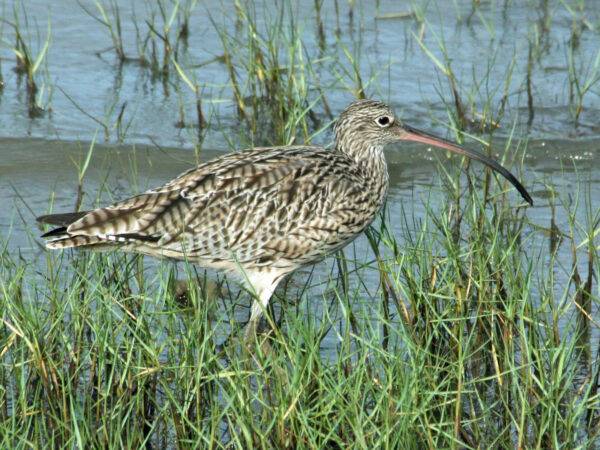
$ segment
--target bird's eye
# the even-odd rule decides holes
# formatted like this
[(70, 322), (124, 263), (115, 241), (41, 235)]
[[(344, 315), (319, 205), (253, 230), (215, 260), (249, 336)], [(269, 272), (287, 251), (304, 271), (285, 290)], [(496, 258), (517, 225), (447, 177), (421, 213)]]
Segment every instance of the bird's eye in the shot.
[(383, 127), (388, 126), (391, 122), (390, 118), (387, 116), (383, 116), (379, 118), (378, 117), (377, 122), (378, 124)]

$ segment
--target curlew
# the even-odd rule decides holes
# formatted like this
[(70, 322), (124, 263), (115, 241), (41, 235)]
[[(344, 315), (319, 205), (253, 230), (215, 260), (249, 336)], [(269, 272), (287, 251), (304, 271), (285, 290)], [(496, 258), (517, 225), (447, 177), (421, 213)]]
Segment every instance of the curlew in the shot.
[(100, 251), (117, 248), (122, 251), (190, 261), (201, 266), (237, 276), (256, 297), (245, 333), (245, 340), (254, 336), (263, 313), (279, 282), (289, 273), (322, 260), (328, 255), (343, 248), (363, 232), (375, 218), (383, 205), (388, 187), (388, 172), (383, 150), (386, 145), (396, 141), (409, 140), (440, 147), (482, 162), (508, 179), (529, 204), (533, 200), (520, 182), (505, 168), (485, 155), (403, 124), (389, 106), (378, 101), (357, 100), (344, 109), (335, 125), (334, 147), (290, 146), (251, 149), (222, 156), (185, 172), (162, 186), (105, 207), (89, 211), (40, 216), (37, 221), (59, 227), (44, 234), (48, 249), (75, 247)]

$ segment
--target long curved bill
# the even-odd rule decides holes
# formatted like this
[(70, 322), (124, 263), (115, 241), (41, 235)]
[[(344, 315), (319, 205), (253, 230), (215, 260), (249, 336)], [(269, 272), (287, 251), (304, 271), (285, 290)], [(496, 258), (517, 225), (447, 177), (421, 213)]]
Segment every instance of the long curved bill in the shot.
[(478, 152), (461, 146), (453, 142), (430, 134), (404, 124), (400, 125), (399, 135), (400, 139), (423, 143), (446, 149), (458, 154), (464, 155), (468, 157), (481, 162), (499, 173), (512, 183), (514, 187), (518, 190), (524, 199), (531, 205), (533, 205), (532, 199), (527, 191), (512, 173), (494, 160)]

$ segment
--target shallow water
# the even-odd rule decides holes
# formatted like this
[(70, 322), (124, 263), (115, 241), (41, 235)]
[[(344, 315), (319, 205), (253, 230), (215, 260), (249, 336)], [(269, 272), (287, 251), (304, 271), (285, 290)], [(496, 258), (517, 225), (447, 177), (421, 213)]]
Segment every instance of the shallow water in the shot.
[[(600, 142), (598, 120), (600, 105), (598, 83), (586, 94), (579, 121), (575, 124), (569, 79), (569, 50), (574, 38), (574, 16), (558, 2), (502, 2), (505, 6), (482, 4), (480, 10), (472, 11), (472, 2), (431, 2), (424, 13), (429, 23), (422, 28), (415, 14), (405, 18), (387, 18), (389, 14), (411, 12), (415, 2), (363, 2), (358, 6), (352, 23), (345, 10), (340, 13), (340, 42), (360, 56), (359, 64), (364, 82), (384, 68), (366, 92), (390, 102), (405, 121), (446, 137), (448, 118), (444, 99), (451, 99), (450, 85), (414, 37), (423, 33), (423, 41), (439, 60), (443, 58), (435, 37), (443, 38), (466, 105), (472, 100), (474, 111), (498, 110), (509, 77), (505, 110), (493, 144), (497, 157), (504, 155), (505, 139), (514, 135), (510, 153), (525, 154), (519, 176), (532, 194), (536, 206), (528, 208), (527, 215), (532, 224), (551, 227), (550, 185), (572, 202), (578, 190), (590, 196), (592, 213), (600, 207)], [(84, 183), (83, 207), (97, 205), (99, 187), (104, 186), (101, 203), (119, 199), (167, 181), (197, 162), (191, 141), (196, 135), (195, 130), (176, 128), (180, 98), (174, 90), (149, 74), (148, 69), (134, 63), (118, 64), (113, 54), (107, 30), (73, 1), (59, 0), (46, 7), (46, 2), (31, 0), (24, 2), (28, 16), (31, 46), (39, 52), (49, 16), (53, 27), (48, 57), (37, 83), (44, 87), (41, 103), (47, 110), (43, 117), (29, 118), (23, 80), (10, 68), (14, 57), (6, 46), (0, 46), (4, 86), (0, 93), (0, 232), (11, 249), (36, 262), (44, 258), (33, 217), (49, 211), (73, 210), (77, 193), (77, 161), (82, 161), (99, 126), (89, 115), (113, 125), (124, 102), (124, 121), (132, 123), (119, 144), (116, 130), (110, 129), (108, 143), (100, 130)], [(187, 62), (201, 66), (194, 72), (203, 86), (204, 107), (220, 120), (211, 122), (198, 157), (202, 161), (231, 150), (226, 137), (236, 146), (246, 141), (244, 128), (238, 125), (231, 99), (233, 95), (225, 67), (221, 62), (204, 63), (224, 53), (218, 36), (208, 17), (210, 13), (223, 26), (234, 27), (232, 2), (206, 3), (192, 13)], [(387, 150), (391, 181), (389, 200), (390, 225), (398, 237), (406, 232), (400, 212), (404, 208), (416, 222), (424, 215), (426, 199), (440, 182), (439, 164), (446, 159), (445, 153), (413, 144)], [(573, 64), (584, 81), (598, 76), (593, 66), (599, 47), (600, 6), (595, 2), (585, 3), (587, 25), (577, 38)], [(316, 59), (328, 52), (341, 53), (333, 32), (339, 23), (331, 2), (327, 2), (322, 13), (326, 41), (325, 50), (319, 48), (314, 20), (303, 11), (295, 11), (300, 21), (306, 20), (303, 41), (309, 55)], [(321, 85), (337, 87), (326, 91), (326, 99), (335, 115), (354, 97), (337, 79), (352, 84), (346, 73), (331, 72), (326, 64), (315, 68)], [(135, 21), (142, 25), (149, 12), (139, 3), (119, 2), (126, 54), (135, 56)], [(534, 117), (529, 116), (526, 82), (529, 42), (532, 34), (539, 44), (531, 76)], [(173, 76), (171, 81), (179, 85), (190, 117), (194, 98), (182, 81)], [(568, 218), (559, 207), (555, 221), (560, 230), (568, 231)], [(548, 237), (536, 231), (531, 241), (537, 246), (548, 245)], [(568, 244), (558, 248), (567, 268), (572, 255)], [(326, 144), (332, 139), (330, 130), (315, 138), (313, 144)], [(357, 252), (368, 253), (364, 236), (357, 241)], [(575, 214), (580, 222), (585, 222), (586, 213), (582, 205)], [(269, 20), (257, 1), (257, 17)], [(522, 199), (513, 191), (508, 198), (517, 205)], [(325, 112), (317, 105), (316, 114), (326, 124)], [(567, 285), (567, 275), (558, 273), (558, 282)], [(11, 18), (10, 5), (5, 5), (4, 16)], [(10, 30), (4, 29), (4, 39), (12, 39)], [(452, 158), (450, 164), (459, 164), (458, 158)], [(472, 171), (483, 170), (473, 164)]]
[[(473, 102), (474, 112), (485, 113), (487, 103), (497, 110), (508, 82), (506, 110), (499, 133), (508, 135), (513, 121), (525, 126), (529, 120), (526, 80), (530, 40), (536, 44), (532, 57), (531, 87), (535, 115), (528, 133), (535, 137), (564, 137), (599, 134), (598, 113), (600, 106), (597, 84), (585, 96), (578, 127), (574, 126), (569, 78), (569, 54), (573, 42), (573, 66), (581, 85), (598, 77), (593, 65), (599, 49), (600, 3), (585, 2), (583, 31), (574, 35), (578, 19), (560, 2), (477, 2), (480, 9), (472, 10), (472, 1), (428, 2), (426, 7), (410, 1), (380, 2), (366, 0), (357, 3), (353, 22), (349, 19), (347, 5), (341, 5), (339, 16), (335, 14), (334, 2), (324, 2), (322, 17), (325, 33), (325, 50), (319, 48), (312, 8), (294, 9), (298, 22), (304, 25), (302, 37), (308, 55), (314, 60), (326, 54), (338, 55), (341, 51), (333, 31), (340, 27), (340, 41), (356, 58), (365, 84), (377, 71), (381, 72), (367, 91), (369, 95), (389, 101), (408, 122), (445, 134), (447, 119), (444, 98), (451, 102), (450, 86), (436, 65), (418, 43), (416, 37), (422, 35), (424, 44), (439, 61), (444, 58), (437, 39), (444, 41), (466, 108)], [(29, 120), (23, 80), (11, 69), (14, 56), (8, 46), (0, 46), (4, 87), (0, 94), (0, 136), (89, 141), (98, 125), (83, 114), (72, 102), (102, 122), (107, 116), (113, 124), (125, 102), (124, 121), (133, 123), (125, 137), (126, 142), (155, 142), (168, 147), (189, 145), (189, 133), (175, 127), (179, 102), (178, 94), (135, 62), (128, 62), (120, 66), (110, 48), (111, 42), (107, 29), (71, 0), (53, 1), (29, 0), (24, 3), (30, 27), (20, 26), (36, 56), (45, 41), (48, 19), (53, 24), (48, 56), (39, 69), (38, 85), (45, 87), (41, 102), (53, 112), (35, 120)], [(202, 89), (205, 108), (215, 107), (222, 128), (235, 127), (237, 119), (231, 101), (233, 95), (226, 68), (221, 61), (208, 62), (223, 54), (221, 41), (209, 18), (231, 31), (235, 28), (235, 13), (232, 1), (200, 3), (191, 15), (187, 53), (184, 62), (190, 66), (201, 65), (195, 72)], [(120, 1), (119, 6), (125, 54), (132, 58), (137, 55), (135, 22), (143, 33), (150, 13), (144, 2)], [(314, 63), (321, 86), (341, 86), (339, 79), (352, 86), (352, 80), (325, 64)], [(335, 115), (354, 97), (346, 89), (328, 90), (325, 97)], [(218, 128), (209, 131), (204, 148), (228, 149)], [(262, 10), (262, 2), (256, 1), (257, 23), (270, 23), (275, 12)], [(184, 102), (193, 102), (193, 93), (183, 84), (180, 93)], [(4, 16), (12, 22), (11, 4), (4, 3)], [(5, 26), (4, 39), (12, 44), (13, 36)], [(90, 5), (89, 12), (99, 17), (98, 10)], [(424, 25), (416, 19), (422, 15), (428, 20)], [(411, 12), (407, 18), (388, 18)], [(170, 82), (180, 83), (176, 76)]]

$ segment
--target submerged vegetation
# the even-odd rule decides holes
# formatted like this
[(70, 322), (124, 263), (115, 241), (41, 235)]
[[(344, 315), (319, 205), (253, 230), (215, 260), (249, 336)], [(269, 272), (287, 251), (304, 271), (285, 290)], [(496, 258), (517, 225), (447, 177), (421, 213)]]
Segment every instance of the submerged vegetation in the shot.
[[(270, 314), (274, 327), (253, 346), (241, 342), (251, 298), (234, 283), (193, 267), (117, 253), (51, 252), (44, 250), (28, 217), (45, 211), (21, 212), (0, 239), (0, 447), (111, 448), (381, 448), (568, 448), (597, 446), (600, 429), (600, 328), (598, 317), (600, 257), (600, 205), (583, 173), (575, 184), (563, 180), (570, 167), (548, 176), (527, 168), (528, 135), (540, 118), (537, 98), (545, 87), (536, 77), (552, 34), (553, 16), (564, 10), (572, 20), (563, 76), (572, 134), (595, 128), (584, 120), (587, 106), (598, 100), (600, 54), (583, 55), (579, 48), (586, 33), (598, 33), (600, 20), (583, 0), (541, 3), (535, 10), (538, 15), (510, 60), (501, 60), (495, 6), (485, 11), (480, 2), (455, 3), (457, 27), (479, 21), (489, 40), (488, 58), (468, 75), (457, 72), (455, 59), (460, 53), (431, 21), (437, 4), (413, 2), (397, 14), (382, 12), (378, 1), (372, 18), (365, 15), (363, 3), (335, 1), (332, 10), (315, 0), (309, 15), (304, 2), (284, 1), (269, 9), (259, 2), (230, 1), (211, 8), (197, 0), (142, 2), (143, 9), (125, 18), (120, 1), (98, 0), (78, 5), (101, 26), (107, 40), (91, 52), (115, 62), (114, 72), (141, 71), (177, 101), (172, 128), (188, 130), (198, 163), (206, 137), (219, 133), (233, 147), (310, 142), (327, 128), (348, 98), (371, 96), (386, 99), (398, 88), (390, 79), (396, 54), (385, 65), (369, 66), (374, 46), (365, 37), (365, 25), (393, 19), (411, 25), (404, 48), (419, 49), (437, 75), (437, 87), (446, 117), (429, 107), (426, 115), (450, 124), (459, 141), (469, 132), (525, 181), (539, 207), (550, 211), (543, 223), (503, 180), (462, 167), (439, 164), (439, 176), (412, 203), (391, 204), (360, 241), (312, 269), (294, 275), (279, 288)], [(40, 95), (39, 84), (52, 93), (50, 20), (46, 38), (32, 39), (33, 24), (22, 6), (3, 11), (1, 45), (16, 57), (16, 77), (26, 77), (27, 106), (33, 119), (52, 109), (52, 96)], [(82, 116), (96, 123), (107, 141), (127, 142), (140, 108), (114, 94), (98, 115), (58, 83), (57, 87)], [(73, 166), (77, 208), (95, 205), (100, 197), (85, 187), (96, 139), (93, 131)], [(203, 25), (216, 32), (220, 53), (201, 61), (189, 50), (196, 15), (207, 16)], [(11, 245), (11, 234), (21, 232), (36, 250), (28, 253)], [(134, 191), (143, 176), (131, 160), (123, 163)], [(203, 71), (217, 64), (227, 82), (207, 81)], [(8, 84), (0, 77), (0, 102)]]

